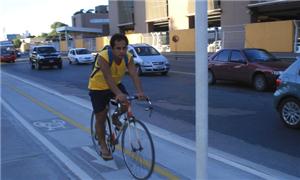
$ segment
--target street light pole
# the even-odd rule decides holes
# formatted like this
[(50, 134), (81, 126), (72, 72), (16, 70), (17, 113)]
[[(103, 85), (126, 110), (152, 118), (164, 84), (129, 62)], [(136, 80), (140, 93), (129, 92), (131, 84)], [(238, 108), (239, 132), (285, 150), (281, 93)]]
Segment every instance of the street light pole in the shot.
[(196, 49), (195, 55), (196, 59), (195, 62), (196, 76), (195, 80), (196, 88), (196, 180), (207, 180), (207, 162), (208, 154), (207, 149), (208, 143), (208, 74), (207, 49), (207, 43), (208, 39), (207, 26), (207, 0), (195, 0), (195, 35), (196, 39), (195, 44)]

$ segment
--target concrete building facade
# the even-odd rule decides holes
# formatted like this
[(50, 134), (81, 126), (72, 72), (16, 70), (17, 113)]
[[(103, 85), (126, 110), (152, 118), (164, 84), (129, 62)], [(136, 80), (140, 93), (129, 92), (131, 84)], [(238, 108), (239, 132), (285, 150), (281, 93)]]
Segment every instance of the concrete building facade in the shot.
[[(88, 10), (87, 12), (79, 11), (75, 13), (74, 14), (72, 17), (72, 27), (75, 28), (84, 28), (99, 29), (103, 32), (97, 36), (104, 36), (109, 35), (109, 16), (107, 8), (107, 6), (98, 6), (94, 8), (96, 9), (94, 10)], [(78, 34), (74, 35), (77, 36), (74, 38), (84, 38), (95, 37), (94, 35), (90, 34), (86, 33), (88, 34), (80, 33), (82, 34)]]
[[(109, 17), (111, 21), (110, 26), (110, 35), (117, 32), (130, 33), (138, 33), (161, 32), (161, 31), (170, 32), (178, 30), (182, 30), (193, 29), (195, 26), (195, 0), (184, 0), (180, 1), (176, 0), (135, 0), (119, 1), (109, 0)], [(216, 0), (208, 0), (208, 27), (219, 27), (215, 30), (221, 29), (222, 33), (215, 33), (220, 34), (217, 38), (222, 40), (222, 47), (226, 48), (237, 47), (245, 47), (246, 42), (245, 41), (245, 28), (246, 24), (278, 21), (293, 20), (300, 20), (300, 1), (264, 0), (255, 1), (245, 0), (238, 1)], [(299, 21), (294, 21), (294, 28), (293, 32), (295, 37), (294, 44), (300, 43), (299, 28), (300, 26)]]

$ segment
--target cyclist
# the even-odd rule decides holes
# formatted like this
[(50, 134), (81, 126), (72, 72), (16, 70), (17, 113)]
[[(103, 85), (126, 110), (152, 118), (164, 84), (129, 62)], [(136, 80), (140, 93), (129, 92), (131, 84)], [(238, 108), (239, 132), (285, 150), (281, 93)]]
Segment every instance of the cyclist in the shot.
[[(90, 77), (88, 87), (91, 100), (96, 119), (96, 131), (100, 148), (100, 153), (101, 157), (105, 160), (109, 160), (113, 159), (111, 152), (108, 149), (105, 138), (105, 124), (107, 112), (107, 106), (111, 98), (114, 98), (124, 104), (128, 103), (126, 96), (128, 94), (125, 87), (121, 82), (127, 68), (129, 74), (132, 79), (134, 84), (137, 91), (137, 95), (140, 100), (145, 99), (146, 97), (143, 92), (142, 86), (134, 64), (133, 59), (131, 54), (127, 52), (128, 40), (126, 36), (122, 34), (114, 34), (110, 40), (110, 49), (104, 50), (100, 52), (96, 60), (94, 68)], [(117, 118), (113, 118), (113, 123), (117, 128), (121, 128), (122, 124)], [(124, 106), (121, 113), (126, 111), (126, 106)]]

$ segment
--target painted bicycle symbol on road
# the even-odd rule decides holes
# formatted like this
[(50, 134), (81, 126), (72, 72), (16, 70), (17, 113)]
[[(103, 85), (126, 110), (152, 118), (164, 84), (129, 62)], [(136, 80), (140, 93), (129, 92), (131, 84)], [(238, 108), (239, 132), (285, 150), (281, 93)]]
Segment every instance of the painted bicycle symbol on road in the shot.
[(32, 124), (36, 127), (41, 128), (45, 128), (49, 131), (52, 131), (57, 129), (66, 128), (66, 122), (61, 120), (52, 120), (50, 121), (46, 121), (48, 122), (41, 121), (35, 122)]

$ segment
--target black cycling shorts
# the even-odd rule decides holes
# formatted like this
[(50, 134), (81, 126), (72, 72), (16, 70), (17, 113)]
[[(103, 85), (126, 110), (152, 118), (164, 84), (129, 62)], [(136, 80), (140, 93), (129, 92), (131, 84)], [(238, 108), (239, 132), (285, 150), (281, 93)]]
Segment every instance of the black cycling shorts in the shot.
[[(96, 113), (100, 112), (104, 110), (108, 104), (110, 100), (111, 99), (115, 97), (115, 95), (110, 89), (108, 90), (91, 90), (89, 91), (89, 95), (91, 99), (92, 105), (94, 112), (95, 113)], [(128, 91), (127, 93), (125, 86), (120, 83), (118, 86), (118, 87), (123, 93), (128, 95)]]

